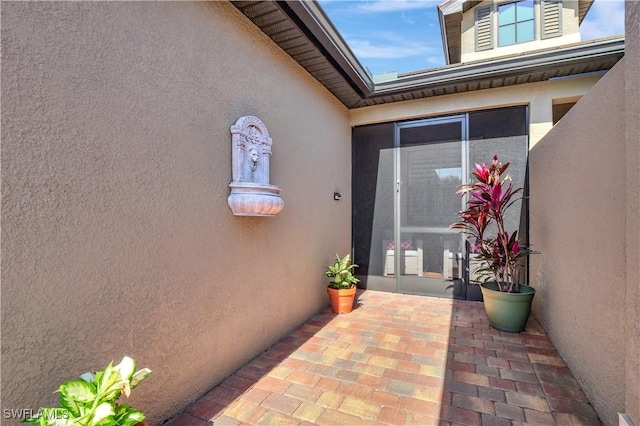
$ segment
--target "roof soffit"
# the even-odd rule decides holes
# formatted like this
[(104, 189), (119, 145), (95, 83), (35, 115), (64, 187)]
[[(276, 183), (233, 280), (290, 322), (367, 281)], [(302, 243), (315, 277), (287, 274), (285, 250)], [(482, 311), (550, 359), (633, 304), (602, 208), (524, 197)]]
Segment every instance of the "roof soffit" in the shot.
[[(612, 38), (510, 57), (464, 64), (454, 64), (439, 68), (403, 74), (396, 80), (374, 84), (370, 76), (355, 57), (335, 28), (315, 1), (294, 0), (282, 1), (230, 1), (239, 10), (331, 92), (348, 108), (354, 108), (399, 101), (544, 80), (550, 78), (610, 69), (624, 54), (624, 38)], [(447, 3), (466, 3), (459, 0), (451, 0)]]

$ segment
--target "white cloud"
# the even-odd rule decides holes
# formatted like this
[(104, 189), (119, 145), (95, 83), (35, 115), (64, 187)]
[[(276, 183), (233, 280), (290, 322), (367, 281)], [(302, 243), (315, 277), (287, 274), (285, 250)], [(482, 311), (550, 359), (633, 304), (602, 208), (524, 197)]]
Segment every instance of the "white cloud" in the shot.
[(349, 44), (353, 52), (358, 58), (367, 59), (395, 59), (412, 56), (417, 56), (421, 54), (414, 49), (403, 46), (401, 47), (389, 45), (384, 46), (382, 45), (375, 45), (367, 40), (352, 40)]
[(386, 71), (410, 72), (444, 64), (436, 6), (444, 0), (317, 0), (333, 22), (358, 60), (375, 74)]
[(625, 4), (624, 0), (595, 0), (585, 19), (580, 27), (581, 40), (589, 40), (616, 35), (624, 34), (624, 26)]
[(432, 55), (439, 49), (414, 40), (408, 40), (395, 36), (382, 40), (373, 41), (368, 39), (358, 39), (348, 40), (348, 44), (357, 57), (363, 59), (396, 59), (414, 57), (424, 57)]
[(403, 21), (411, 25), (414, 25), (415, 23), (415, 21), (407, 16), (403, 11), (402, 16)]
[(443, 54), (441, 49), (440, 51), (440, 55), (436, 56), (429, 56), (425, 59), (427, 63), (436, 67), (440, 67), (444, 65), (443, 62), (443, 58), (444, 52)]

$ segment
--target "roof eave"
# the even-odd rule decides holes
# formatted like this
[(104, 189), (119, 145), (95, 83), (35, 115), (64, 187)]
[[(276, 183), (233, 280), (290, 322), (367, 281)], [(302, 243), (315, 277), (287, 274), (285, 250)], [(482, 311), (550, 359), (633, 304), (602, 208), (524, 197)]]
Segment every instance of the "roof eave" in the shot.
[(445, 29), (446, 27), (444, 14), (443, 13), (439, 6), (438, 9), (438, 15), (440, 26), (441, 38), (445, 60), (446, 64), (450, 64), (451, 62), (448, 45), (448, 40)]
[(609, 39), (530, 54), (524, 54), (509, 58), (495, 59), (464, 64), (457, 64), (432, 70), (427, 70), (422, 73), (415, 73), (387, 82), (383, 82), (375, 85), (374, 95), (384, 95), (426, 87), (436, 84), (457, 81), (482, 80), (536, 72), (553, 67), (569, 66), (575, 63), (598, 59), (615, 55), (624, 55), (625, 41), (622, 36), (621, 38)]
[(522, 54), (506, 58), (497, 58), (469, 63), (448, 65), (443, 67), (400, 75), (398, 79), (374, 84), (370, 75), (355, 57), (335, 28), (315, 1), (291, 0), (277, 2), (230, 0), (248, 18), (323, 85), (348, 108), (356, 108), (378, 104), (502, 86), (543, 80), (556, 77), (610, 69), (624, 54), (624, 37), (588, 42), (554, 49)]
[(289, 15), (294, 14), (292, 18), (300, 20), (304, 26), (308, 35), (315, 38), (320, 47), (326, 51), (336, 63), (339, 68), (345, 73), (363, 96), (367, 96), (373, 90), (374, 84), (372, 79), (353, 53), (335, 27), (323, 11), (315, 1), (286, 0), (277, 2), (280, 7)]
[(581, 25), (584, 19), (588, 13), (594, 1), (595, 0), (579, 0), (579, 25)]

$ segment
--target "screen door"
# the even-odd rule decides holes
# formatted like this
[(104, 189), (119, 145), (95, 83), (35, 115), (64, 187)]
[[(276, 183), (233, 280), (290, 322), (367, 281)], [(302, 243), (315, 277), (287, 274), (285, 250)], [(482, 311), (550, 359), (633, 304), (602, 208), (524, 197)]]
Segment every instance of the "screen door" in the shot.
[(459, 116), (396, 124), (396, 216), (393, 242), (388, 243), (386, 254), (386, 270), (397, 276), (397, 292), (453, 297), (456, 280), (462, 277), (462, 254), (464, 250), (464, 241), (458, 230), (450, 230), (449, 226), (458, 219), (457, 214), (463, 207), (463, 201), (456, 192), (461, 184), (467, 180), (465, 116)]

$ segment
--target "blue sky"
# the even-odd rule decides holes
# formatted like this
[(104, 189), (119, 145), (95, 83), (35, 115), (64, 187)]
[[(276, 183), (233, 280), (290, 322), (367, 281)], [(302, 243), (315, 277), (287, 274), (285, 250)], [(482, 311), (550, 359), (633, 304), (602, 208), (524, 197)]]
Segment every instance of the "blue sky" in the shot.
[[(428, 69), (444, 65), (444, 56), (442, 48), (440, 30), (436, 6), (445, 0), (319, 0), (320, 4), (360, 62), (374, 74), (393, 71), (400, 73)], [(624, 34), (624, 0), (596, 0), (580, 28), (582, 41), (615, 35)]]

